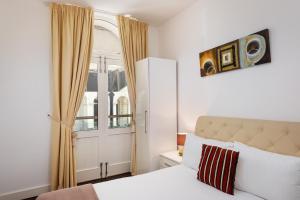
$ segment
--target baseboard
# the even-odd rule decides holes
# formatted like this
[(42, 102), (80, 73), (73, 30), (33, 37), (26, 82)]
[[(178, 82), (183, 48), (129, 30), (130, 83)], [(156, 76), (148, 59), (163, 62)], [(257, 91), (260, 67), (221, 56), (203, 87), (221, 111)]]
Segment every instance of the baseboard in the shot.
[(43, 185), (45, 186), (40, 186), (18, 190), (6, 193), (0, 194), (0, 200), (20, 200), (32, 197), (37, 196), (43, 193), (50, 191), (50, 185)]
[(109, 166), (109, 169), (108, 176), (112, 176), (120, 174), (129, 172), (130, 170), (130, 166), (131, 162), (129, 161), (127, 162), (114, 163)]
[(95, 167), (96, 168), (92, 168), (80, 170), (77, 171), (77, 182), (79, 183), (100, 178), (99, 173), (100, 175), (100, 171), (99, 168)]

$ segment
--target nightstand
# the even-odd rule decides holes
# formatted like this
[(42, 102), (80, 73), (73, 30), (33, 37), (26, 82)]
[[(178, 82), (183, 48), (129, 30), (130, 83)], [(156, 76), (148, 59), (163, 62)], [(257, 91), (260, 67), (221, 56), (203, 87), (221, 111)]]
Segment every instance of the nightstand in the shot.
[(168, 152), (160, 154), (160, 169), (173, 166), (181, 164), (182, 160), (182, 156), (179, 156), (179, 155), (178, 151), (170, 151), (172, 152)]

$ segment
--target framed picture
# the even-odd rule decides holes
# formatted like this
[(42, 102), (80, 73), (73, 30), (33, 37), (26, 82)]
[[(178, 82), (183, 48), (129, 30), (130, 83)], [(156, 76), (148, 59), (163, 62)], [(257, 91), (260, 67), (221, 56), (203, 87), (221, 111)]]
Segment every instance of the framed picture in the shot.
[(224, 45), (217, 48), (218, 61), (219, 72), (224, 72), (232, 70), (239, 69), (240, 68), (239, 61), (239, 53), (238, 49), (239, 45), (238, 44), (238, 40)]
[(200, 67), (201, 73), (201, 75), (205, 76), (212, 75), (218, 73), (218, 64), (217, 53), (217, 49), (215, 48), (202, 53), (200, 53), (200, 63), (201, 69)]
[(269, 39), (269, 33), (268, 29), (261, 31), (251, 35), (245, 37), (241, 39), (240, 40), (240, 46), (239, 44), (241, 63), (241, 67), (244, 68), (252, 67), (253, 66), (271, 62), (270, 46)]
[(200, 65), (200, 73), (202, 77), (239, 69), (252, 67), (258, 65), (271, 62), (271, 58), (269, 36), (269, 31), (270, 30), (266, 29), (242, 38), (206, 51), (199, 53)]

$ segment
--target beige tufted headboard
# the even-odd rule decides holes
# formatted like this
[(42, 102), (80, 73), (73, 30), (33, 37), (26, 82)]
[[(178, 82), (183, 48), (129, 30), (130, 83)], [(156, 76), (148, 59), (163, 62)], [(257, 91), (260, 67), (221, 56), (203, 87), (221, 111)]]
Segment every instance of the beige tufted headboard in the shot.
[(272, 152), (300, 157), (300, 122), (288, 122), (274, 121), (262, 120), (248, 119), (234, 118), (220, 117), (204, 116), (198, 118), (195, 131), (196, 134), (202, 137), (225, 141), (236, 141), (264, 150)]

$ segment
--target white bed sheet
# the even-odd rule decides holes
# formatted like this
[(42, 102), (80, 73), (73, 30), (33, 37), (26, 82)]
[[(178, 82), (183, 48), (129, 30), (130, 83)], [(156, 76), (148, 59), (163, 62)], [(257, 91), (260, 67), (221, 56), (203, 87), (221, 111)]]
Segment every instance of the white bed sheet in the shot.
[(260, 198), (248, 193), (236, 190), (234, 192), (234, 196), (226, 194), (212, 187), (200, 182), (196, 178), (196, 171), (183, 165), (179, 165), (173, 167), (167, 168), (149, 173), (132, 177), (124, 178), (106, 182), (95, 184), (93, 186), (98, 196), (99, 200), (186, 200), (184, 199), (191, 200), (263, 200)]

